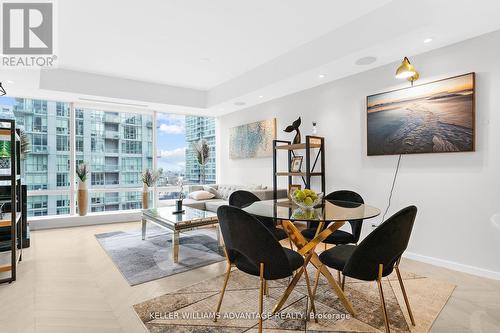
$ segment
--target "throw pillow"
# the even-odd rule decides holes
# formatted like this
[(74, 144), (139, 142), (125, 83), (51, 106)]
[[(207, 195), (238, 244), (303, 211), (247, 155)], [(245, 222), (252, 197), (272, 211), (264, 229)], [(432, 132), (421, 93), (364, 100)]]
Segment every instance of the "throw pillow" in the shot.
[(195, 200), (205, 200), (213, 198), (215, 196), (214, 194), (203, 190), (199, 190), (199, 191), (190, 192), (189, 197)]
[(204, 185), (203, 187), (204, 191), (214, 194), (215, 199), (216, 198), (222, 198), (222, 196), (220, 194), (217, 190), (217, 189), (213, 187), (208, 185)]

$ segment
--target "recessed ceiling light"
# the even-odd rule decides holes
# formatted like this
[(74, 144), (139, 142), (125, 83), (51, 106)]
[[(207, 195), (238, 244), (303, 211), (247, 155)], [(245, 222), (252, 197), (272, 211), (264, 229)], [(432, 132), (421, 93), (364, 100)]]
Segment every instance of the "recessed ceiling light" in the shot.
[(326, 75), (324, 74), (319, 74), (318, 76), (320, 79), (325, 78)]
[(212, 60), (210, 58), (206, 57), (202, 58), (201, 57), (200, 61), (205, 62), (209, 62)]
[(433, 41), (433, 39), (431, 38), (426, 38), (426, 40), (425, 38), (423, 42), (425, 43), (429, 43)]
[(241, 101), (238, 101), (233, 104), (236, 106), (242, 106), (246, 105), (246, 103)]
[(259, 98), (261, 99), (265, 96), (262, 95), (260, 95)]
[(15, 83), (11, 80), (7, 80), (4, 82), (11, 84)]
[(356, 60), (355, 64), (358, 65), (368, 65), (373, 63), (377, 60), (376, 57), (370, 56), (365, 56), (367, 57), (363, 57), (357, 60)]

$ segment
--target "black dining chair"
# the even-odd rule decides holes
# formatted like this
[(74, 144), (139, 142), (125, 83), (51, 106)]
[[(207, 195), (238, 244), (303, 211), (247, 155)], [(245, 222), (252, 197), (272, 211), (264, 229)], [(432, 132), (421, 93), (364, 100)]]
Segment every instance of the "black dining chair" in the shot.
[[(343, 272), (342, 287), (344, 290), (345, 276), (365, 281), (377, 281), (380, 297), (386, 332), (390, 331), (388, 318), (382, 286), (382, 277), (386, 277), (395, 270), (399, 281), (412, 325), (416, 325), (414, 319), (399, 269), (399, 264), (402, 254), (406, 250), (410, 237), (417, 211), (416, 206), (409, 206), (399, 211), (384, 222), (374, 230), (358, 245), (339, 245), (322, 252), (319, 257), (322, 264)], [(317, 275), (313, 292), (314, 296), (318, 284), (319, 276)]]
[[(242, 190), (237, 190), (229, 195), (229, 205), (234, 206), (240, 208), (244, 208), (255, 202), (260, 201), (260, 199), (254, 194), (248, 191)], [(276, 227), (276, 223), (274, 219), (266, 217), (260, 217), (259, 215), (258, 219), (265, 225), (278, 241), (280, 241), (288, 238), (287, 233), (282, 229)], [(290, 246), (293, 250), (292, 244), (290, 239)]]
[[(322, 243), (339, 245), (344, 244), (357, 243), (359, 240), (363, 223), (363, 219), (359, 220), (348, 221), (351, 227), (351, 233), (341, 230), (337, 230), (335, 231), (322, 242)], [(331, 193), (324, 197), (325, 200), (333, 200), (351, 202), (364, 204), (364, 200), (358, 193), (348, 190), (339, 190)], [(302, 230), (302, 234), (306, 239), (310, 240), (314, 238), (318, 230), (319, 222), (310, 222), (307, 229)], [(325, 225), (321, 231), (329, 225)]]
[[(237, 207), (225, 205), (218, 208), (217, 214), (222, 235), (224, 240), (226, 257), (228, 264), (224, 282), (213, 321), (217, 320), (228, 281), (233, 266), (248, 274), (260, 277), (259, 312), (259, 332), (262, 331), (263, 296), (268, 281), (286, 278), (292, 276), (294, 271), (298, 270), (294, 277), (299, 277), (305, 272), (307, 263), (299, 253), (281, 246), (269, 229), (253, 216)], [(316, 315), (308, 274), (304, 274), (313, 313)]]
[[(351, 233), (343, 230), (336, 230), (321, 243), (325, 243), (325, 250), (326, 248), (326, 244), (332, 244), (336, 245), (352, 243), (356, 245), (359, 240), (361, 233), (363, 222), (362, 218), (357, 220), (348, 221), (351, 227)], [(363, 198), (356, 192), (348, 190), (339, 190), (330, 193), (323, 198), (326, 200), (334, 200), (364, 204)], [(309, 240), (313, 239), (317, 233), (322, 231), (329, 226), (325, 223), (322, 229), (318, 231), (319, 222), (310, 222), (307, 229), (305, 229), (301, 232), (304, 237)], [(341, 283), (341, 274), (339, 270), (338, 275), (338, 282)]]

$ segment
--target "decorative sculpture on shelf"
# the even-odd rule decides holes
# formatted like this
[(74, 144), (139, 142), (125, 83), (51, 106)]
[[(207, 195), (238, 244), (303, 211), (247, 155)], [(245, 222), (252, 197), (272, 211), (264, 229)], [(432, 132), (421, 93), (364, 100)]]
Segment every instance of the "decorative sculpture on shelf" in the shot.
[(301, 124), (301, 119), (300, 117), (296, 120), (290, 125), (286, 127), (285, 132), (289, 133), (295, 130), (296, 132), (296, 134), (293, 140), (293, 144), (297, 144), (301, 143), (301, 134), (299, 128)]

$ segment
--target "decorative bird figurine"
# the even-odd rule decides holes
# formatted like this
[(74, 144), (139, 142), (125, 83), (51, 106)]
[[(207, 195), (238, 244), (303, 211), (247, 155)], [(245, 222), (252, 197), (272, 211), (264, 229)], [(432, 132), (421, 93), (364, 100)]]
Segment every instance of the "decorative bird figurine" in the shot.
[(285, 132), (289, 133), (295, 130), (296, 132), (296, 134), (293, 140), (293, 144), (297, 144), (301, 143), (301, 134), (299, 128), (299, 127), (301, 124), (301, 119), (300, 117), (296, 120), (290, 125), (286, 127)]

